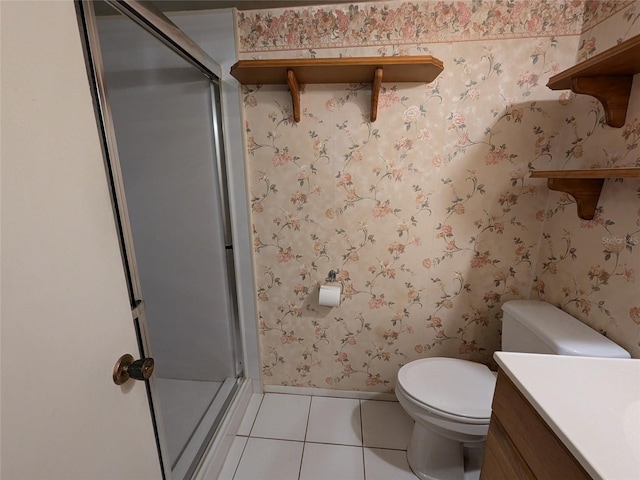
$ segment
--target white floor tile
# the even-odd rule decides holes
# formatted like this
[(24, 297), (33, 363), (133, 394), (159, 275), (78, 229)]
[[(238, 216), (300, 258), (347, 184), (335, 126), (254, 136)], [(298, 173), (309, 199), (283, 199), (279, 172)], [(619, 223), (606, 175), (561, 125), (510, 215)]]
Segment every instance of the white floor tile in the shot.
[(265, 394), (261, 405), (250, 433), (251, 437), (257, 437), (290, 440), (304, 441), (311, 398), (310, 396), (268, 393)]
[(413, 474), (407, 462), (406, 451), (400, 450), (374, 449), (364, 448), (365, 480), (416, 480), (417, 477)]
[(247, 437), (236, 436), (227, 455), (217, 480), (232, 480), (247, 442)]
[(257, 414), (263, 398), (263, 394), (253, 394), (248, 405), (240, 425), (237, 432), (237, 435), (242, 435), (247, 436), (249, 435)]
[(363, 433), (363, 446), (368, 447), (387, 448), (391, 449), (406, 450), (411, 436), (414, 422), (406, 413), (398, 402), (366, 400), (361, 400), (361, 406)]
[(303, 447), (303, 443), (290, 441), (255, 438), (249, 438), (233, 479), (238, 480), (298, 480)]
[(303, 457), (299, 480), (364, 480), (363, 455), (362, 447), (309, 443), (304, 444)]
[(311, 402), (311, 406), (306, 437), (306, 441), (310, 442), (329, 443), (348, 445), (362, 446), (362, 440), (360, 410), (360, 403), (358, 399), (323, 397), (313, 396)]

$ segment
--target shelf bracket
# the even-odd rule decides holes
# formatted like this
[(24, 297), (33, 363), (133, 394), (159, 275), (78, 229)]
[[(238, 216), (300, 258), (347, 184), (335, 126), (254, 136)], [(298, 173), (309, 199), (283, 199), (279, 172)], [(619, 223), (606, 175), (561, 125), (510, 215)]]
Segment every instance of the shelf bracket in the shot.
[(287, 69), (287, 83), (289, 87), (291, 96), (294, 120), (296, 123), (300, 121), (300, 91), (298, 82), (295, 73), (292, 69)]
[(584, 220), (593, 220), (604, 181), (604, 178), (548, 178), (547, 183), (549, 189), (564, 192), (572, 196), (576, 200), (578, 217)]
[(383, 74), (383, 67), (377, 67), (374, 72), (374, 77), (372, 81), (371, 104), (370, 121), (375, 122), (377, 118), (378, 105), (379, 95), (380, 93)]
[(580, 94), (586, 94), (594, 97), (602, 103), (605, 113), (606, 122), (609, 126), (619, 128), (625, 125), (627, 110), (633, 82), (633, 75), (619, 75), (617, 76), (608, 76), (576, 77), (572, 79), (572, 92)]

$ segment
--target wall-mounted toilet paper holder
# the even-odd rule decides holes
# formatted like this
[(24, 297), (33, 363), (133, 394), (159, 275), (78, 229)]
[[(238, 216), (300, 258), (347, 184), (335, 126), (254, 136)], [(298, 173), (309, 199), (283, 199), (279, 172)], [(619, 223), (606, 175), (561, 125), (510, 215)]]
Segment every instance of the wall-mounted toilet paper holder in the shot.
[(318, 291), (319, 295), (318, 300), (318, 304), (322, 306), (336, 307), (336, 306), (340, 305), (342, 287), (338, 284), (335, 284), (337, 274), (335, 270), (331, 270), (328, 275), (325, 281), (329, 285), (320, 285)]
[(336, 278), (337, 272), (333, 270), (330, 270), (326, 279), (324, 280), (327, 282), (335, 282), (336, 280)]

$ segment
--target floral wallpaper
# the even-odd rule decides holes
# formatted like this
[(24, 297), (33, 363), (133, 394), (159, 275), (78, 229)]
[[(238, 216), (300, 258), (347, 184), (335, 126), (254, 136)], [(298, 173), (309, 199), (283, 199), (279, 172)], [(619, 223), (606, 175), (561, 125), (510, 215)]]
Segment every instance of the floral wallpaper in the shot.
[[(594, 220), (584, 221), (575, 216), (575, 206), (572, 198), (559, 192), (550, 192), (547, 207), (537, 215), (544, 224), (539, 260), (536, 267), (531, 297), (543, 299), (558, 306), (604, 334), (630, 351), (633, 357), (640, 357), (640, 303), (636, 273), (640, 271), (640, 179), (605, 180)], [(555, 166), (560, 169), (585, 168), (640, 167), (640, 76), (636, 75), (625, 125), (621, 128), (610, 128), (604, 122), (604, 114), (599, 102), (587, 96), (560, 95), (562, 127), (560, 135), (564, 140), (552, 150)], [(640, 2), (635, 2), (611, 17), (584, 30), (580, 39), (577, 60), (584, 60), (640, 33)]]
[[(594, 245), (592, 234), (626, 235), (638, 227), (637, 184), (610, 182), (594, 222), (578, 222), (573, 200), (546, 189), (545, 181), (528, 179), (531, 169), (568, 168), (575, 163), (613, 162), (621, 166), (637, 162), (637, 105), (623, 130), (602, 126), (602, 110), (588, 97), (552, 91), (545, 86), (549, 77), (574, 63), (582, 45), (607, 22), (632, 23), (637, 2), (479, 1), (441, 2), (392, 2), (236, 12), (239, 58), (432, 54), (444, 62), (444, 72), (431, 84), (383, 84), (377, 121), (369, 122), (370, 85), (302, 85), (302, 121), (294, 123), (286, 86), (244, 86), (245, 132), (252, 213), (254, 256), (264, 384), (392, 392), (398, 368), (409, 361), (428, 356), (452, 356), (491, 364), (492, 353), (500, 347), (501, 304), (510, 299), (540, 296), (589, 322), (638, 355), (639, 312), (630, 303), (637, 288), (633, 271), (639, 267), (636, 253), (611, 243), (608, 257), (600, 240)], [(318, 289), (332, 269), (342, 287), (341, 305), (332, 308), (318, 305)], [(586, 297), (592, 306), (589, 315), (574, 306), (587, 287), (597, 289)], [(606, 154), (585, 158), (606, 148)]]
[(528, 38), (541, 36), (542, 32), (549, 37), (575, 35), (581, 34), (583, 25), (595, 25), (634, 2), (630, 0), (606, 2), (600, 0), (578, 1), (544, 0), (498, 1), (474, 1), (442, 2), (428, 1), (346, 4), (342, 7), (282, 9), (269, 11), (261, 10), (238, 13), (239, 47), (241, 54), (277, 51), (280, 57), (283, 51), (329, 48), (345, 48), (399, 45), (409, 45), (426, 42), (457, 42), (471, 40), (504, 40), (510, 38)]

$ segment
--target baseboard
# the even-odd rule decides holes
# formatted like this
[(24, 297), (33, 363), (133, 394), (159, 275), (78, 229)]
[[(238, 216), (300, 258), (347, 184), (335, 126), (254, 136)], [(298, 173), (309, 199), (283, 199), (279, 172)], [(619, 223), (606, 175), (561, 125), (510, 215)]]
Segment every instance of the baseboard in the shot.
[(253, 393), (253, 381), (250, 379), (245, 379), (240, 386), (231, 405), (230, 405), (224, 418), (216, 434), (210, 443), (204, 456), (193, 477), (193, 480), (217, 480), (227, 455), (230, 449), (241, 422)]
[(397, 401), (395, 394), (375, 392), (352, 391), (328, 389), (309, 387), (297, 387), (273, 385), (264, 385), (263, 388), (264, 393), (278, 393), (330, 397), (374, 400)]

